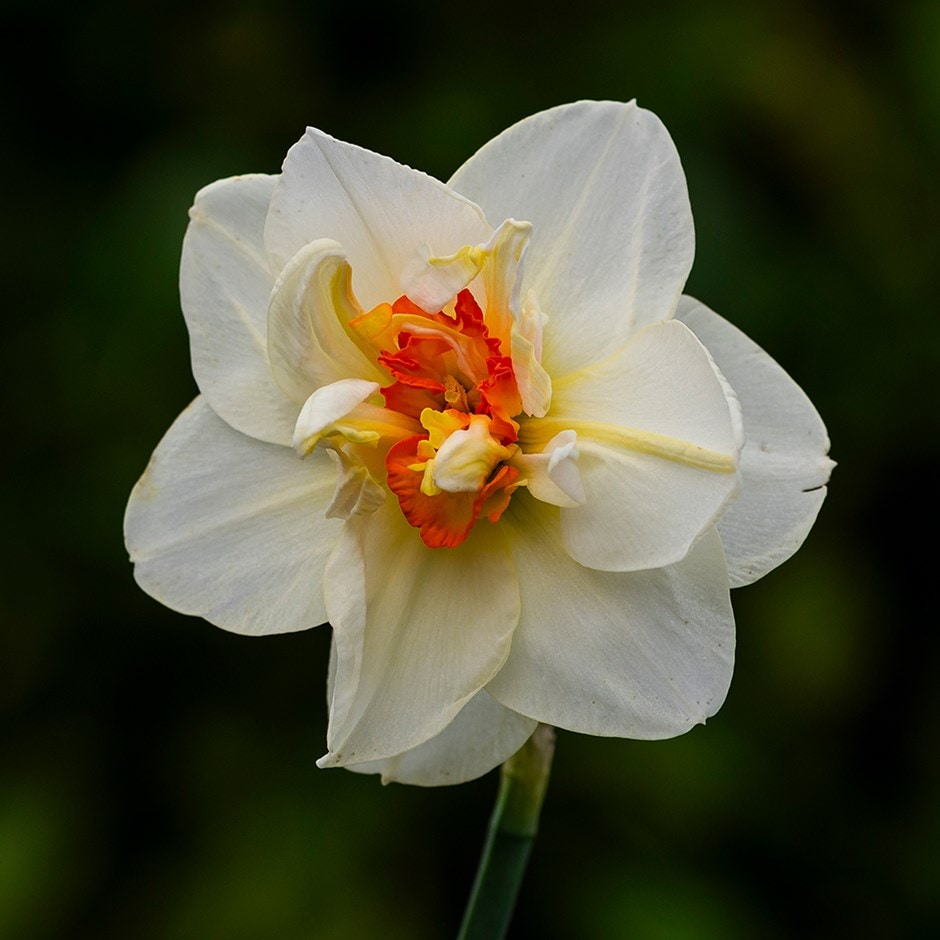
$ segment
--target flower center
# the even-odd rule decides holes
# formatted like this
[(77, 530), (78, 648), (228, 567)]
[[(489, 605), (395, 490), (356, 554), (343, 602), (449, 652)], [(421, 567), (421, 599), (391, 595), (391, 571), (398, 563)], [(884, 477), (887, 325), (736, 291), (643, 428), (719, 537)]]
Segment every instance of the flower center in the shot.
[(510, 356), (503, 354), (499, 339), (489, 335), (481, 308), (468, 288), (459, 291), (450, 311), (426, 312), (403, 296), (390, 305), (382, 304), (352, 321), (351, 327), (380, 350), (377, 361), (393, 378), (381, 391), (388, 409), (417, 420), (426, 432), (401, 439), (390, 448), (385, 460), (388, 486), (398, 499), (403, 514), (429, 547), (454, 547), (463, 542), (481, 515), (494, 523), (508, 505), (511, 494), (520, 484), (518, 470), (507, 463), (517, 452), (519, 425), (514, 419), (523, 409)]

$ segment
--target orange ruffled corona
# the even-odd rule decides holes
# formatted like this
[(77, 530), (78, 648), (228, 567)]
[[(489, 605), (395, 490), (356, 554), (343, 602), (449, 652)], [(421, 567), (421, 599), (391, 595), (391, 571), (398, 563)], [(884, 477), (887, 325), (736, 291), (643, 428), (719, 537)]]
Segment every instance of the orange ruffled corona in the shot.
[(506, 463), (517, 451), (519, 425), (514, 419), (523, 409), (510, 357), (502, 354), (500, 339), (489, 335), (482, 310), (470, 291), (464, 288), (455, 299), (452, 316), (443, 311), (428, 314), (403, 295), (392, 304), (381, 304), (350, 323), (353, 329), (380, 351), (377, 361), (394, 379), (380, 390), (389, 409), (419, 420), (428, 433), (408, 437), (393, 444), (386, 457), (387, 481), (409, 523), (419, 529), (422, 540), (431, 548), (454, 547), (463, 542), (480, 516), (496, 522), (521, 482), (518, 470)]

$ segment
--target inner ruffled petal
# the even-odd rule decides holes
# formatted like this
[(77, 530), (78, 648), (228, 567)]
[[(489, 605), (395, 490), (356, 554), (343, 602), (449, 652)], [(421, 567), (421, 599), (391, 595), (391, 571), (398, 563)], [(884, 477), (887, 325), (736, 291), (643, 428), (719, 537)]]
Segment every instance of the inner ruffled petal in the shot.
[(372, 358), (364, 353), (349, 323), (362, 313), (351, 289), (351, 270), (341, 245), (327, 238), (307, 245), (288, 263), (275, 285), (268, 308), (268, 355), (273, 375), (279, 387), (290, 400), (301, 404), (319, 387), (353, 376), (375, 380), (381, 377)]

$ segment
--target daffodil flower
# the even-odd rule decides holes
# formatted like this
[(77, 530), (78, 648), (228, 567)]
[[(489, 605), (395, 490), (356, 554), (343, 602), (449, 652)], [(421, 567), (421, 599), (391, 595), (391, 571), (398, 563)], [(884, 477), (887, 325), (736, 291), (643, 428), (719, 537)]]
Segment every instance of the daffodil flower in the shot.
[(182, 252), (181, 293), (200, 395), (170, 428), (130, 498), (125, 535), (140, 586), (166, 605), (236, 632), (257, 635), (333, 625), (327, 754), (319, 762), (424, 785), (455, 783), (481, 775), (516, 752), (541, 722), (588, 734), (652, 739), (678, 735), (713, 714), (725, 699), (732, 671), (735, 632), (728, 589), (757, 579), (797, 550), (817, 515), (830, 471), (826, 430), (809, 400), (779, 366), (728, 322), (682, 292), (693, 258), (693, 227), (685, 180), (674, 145), (659, 119), (632, 103), (581, 102), (528, 117), (484, 146), (446, 183), (312, 129), (288, 152), (280, 176), (252, 175), (218, 181), (197, 194)]

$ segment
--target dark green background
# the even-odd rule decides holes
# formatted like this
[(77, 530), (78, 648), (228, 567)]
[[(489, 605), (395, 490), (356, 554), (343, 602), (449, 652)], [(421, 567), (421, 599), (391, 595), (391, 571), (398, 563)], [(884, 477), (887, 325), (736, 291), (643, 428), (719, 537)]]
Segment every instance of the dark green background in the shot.
[(200, 185), (237, 172), (273, 171), (308, 123), (444, 178), (493, 134), (535, 110), (583, 97), (636, 98), (665, 120), (685, 161), (699, 243), (689, 289), (762, 343), (806, 389), (827, 421), (839, 467), (819, 521), (802, 553), (760, 583), (736, 593), (739, 661), (727, 705), (708, 725), (672, 742), (644, 743), (561, 735), (540, 838), (521, 897), (515, 937), (676, 940), (809, 937), (928, 937), (938, 924), (940, 661), (935, 609), (938, 439), (937, 171), (940, 140), (940, 3), (576, 2), (562, 15), (539, 3), (399, 4), (91, 2), (60, 8), (37, 2), (4, 4), (5, 185), (3, 415), (2, 703), (5, 740), (0, 768), (0, 936), (135, 939), (443, 938), (454, 934), (481, 842), (496, 775), (454, 789), (381, 788), (376, 779), (314, 768), (325, 738), (324, 678), (329, 629), (261, 640), (237, 637), (165, 610), (135, 587), (120, 535), (125, 499), (161, 434), (195, 393), (175, 280), (187, 208)]

